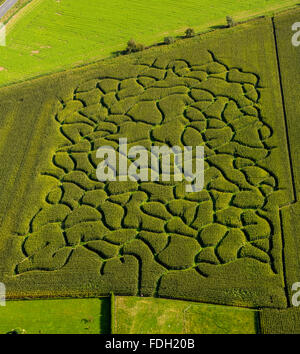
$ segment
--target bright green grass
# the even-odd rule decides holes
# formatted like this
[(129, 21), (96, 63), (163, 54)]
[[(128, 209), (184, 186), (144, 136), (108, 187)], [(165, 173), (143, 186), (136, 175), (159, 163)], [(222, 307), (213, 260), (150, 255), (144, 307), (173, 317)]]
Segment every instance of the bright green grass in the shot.
[(121, 0), (91, 0), (87, 2), (67, 0), (60, 1), (52, 0), (33, 0), (28, 6), (19, 13), (19, 19), (13, 19), (7, 40), (7, 47), (0, 49), (0, 85), (6, 84), (42, 74), (59, 70), (109, 56), (115, 51), (122, 50), (131, 37), (148, 45), (161, 40), (168, 34), (178, 34), (182, 35), (187, 27), (191, 26), (198, 30), (206, 28), (210, 26), (224, 24), (226, 15), (231, 15), (238, 19), (244, 19), (256, 14), (297, 3), (297, 0), (246, 0), (238, 2), (230, 0), (184, 0), (133, 0), (125, 3)]
[(232, 307), (218, 306), (182, 301), (153, 298), (121, 297), (116, 297), (114, 320), (115, 327), (113, 332), (123, 334), (131, 334), (135, 333), (148, 334), (153, 334), (157, 333), (164, 334), (227, 334), (225, 333), (253, 334), (258, 332), (258, 312), (252, 310), (236, 308)]
[(0, 334), (4, 334), (17, 329), (25, 330), (27, 334), (91, 334), (108, 333), (110, 328), (110, 303), (109, 299), (65, 299), (61, 300), (46, 300), (24, 301), (7, 301), (6, 307), (0, 307)]

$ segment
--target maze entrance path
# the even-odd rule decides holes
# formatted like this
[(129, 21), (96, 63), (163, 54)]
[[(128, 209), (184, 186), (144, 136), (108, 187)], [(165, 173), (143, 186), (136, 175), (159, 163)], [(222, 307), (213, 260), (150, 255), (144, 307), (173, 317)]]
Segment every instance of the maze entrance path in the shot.
[[(36, 196), (36, 204), (21, 203), (25, 195), (15, 197), (22, 217), (12, 222), (16, 209), (8, 211), (5, 216), (9, 221), (2, 229), (0, 255), (6, 261), (2, 267), (3, 277), (10, 297), (79, 295), (84, 296), (107, 295), (112, 291), (121, 295), (156, 296), (251, 307), (287, 307), (288, 299), (283, 232), (280, 209), (293, 201), (293, 194), (291, 170), (285, 166), (289, 158), (289, 153), (272, 21), (268, 19), (262, 19), (236, 28), (207, 35), (205, 39), (194, 38), (163, 49), (155, 49), (130, 57), (33, 82), (30, 95), (26, 95), (26, 102), (36, 103), (34, 95), (42, 90), (44, 99), (41, 106), (55, 101), (55, 112), (48, 108), (49, 115), (40, 119), (49, 123), (52, 139), (44, 154), (44, 164), (32, 179), (31, 191), (35, 190), (35, 183), (45, 180), (43, 192)], [(100, 183), (96, 177), (96, 152), (99, 147), (109, 145), (117, 149), (118, 138), (128, 137), (129, 146), (142, 145), (149, 149), (153, 145), (203, 145), (205, 149), (205, 189), (196, 193), (186, 193), (184, 183), (172, 182), (118, 182)], [(14, 101), (13, 94), (26, 91), (26, 85), (6, 93)], [(39, 156), (38, 148), (32, 155)]]

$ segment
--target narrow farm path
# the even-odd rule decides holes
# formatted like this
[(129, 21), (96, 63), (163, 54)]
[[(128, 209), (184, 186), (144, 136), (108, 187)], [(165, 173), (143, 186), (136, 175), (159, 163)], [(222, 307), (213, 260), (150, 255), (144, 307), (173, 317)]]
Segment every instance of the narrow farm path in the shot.
[(0, 18), (4, 16), (17, 2), (19, 0), (8, 0), (4, 2), (0, 7)]

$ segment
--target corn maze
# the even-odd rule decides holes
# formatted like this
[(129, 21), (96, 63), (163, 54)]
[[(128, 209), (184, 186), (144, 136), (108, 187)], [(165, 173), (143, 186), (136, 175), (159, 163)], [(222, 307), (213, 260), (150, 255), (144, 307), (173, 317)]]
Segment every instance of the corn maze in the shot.
[[(13, 97), (13, 90), (5, 90), (5, 98), (22, 106), (24, 101), (34, 103), (33, 96), (44, 107), (42, 123), (49, 128), (47, 141), (52, 141), (47, 153), (42, 152), (44, 166), (34, 170), (35, 176), (28, 184), (28, 193), (38, 184), (44, 187), (34, 196), (36, 203), (26, 202), (26, 188), (18, 197), (20, 202), (6, 208), (23, 213), (16, 223), (4, 216), (2, 255), (9, 251), (11, 258), (0, 269), (6, 280), (11, 297), (34, 296), (105, 296), (110, 294), (161, 297), (257, 308), (266, 307), (280, 309), (289, 306), (291, 273), (285, 260), (290, 251), (290, 229), (284, 210), (295, 202), (285, 121), (272, 20), (262, 19), (250, 26), (232, 32), (232, 37), (208, 35), (207, 40), (191, 39), (163, 50), (156, 48), (105, 64), (99, 64), (35, 81), (30, 92), (27, 86), (17, 88), (18, 95)], [(112, 146), (119, 153), (119, 141), (127, 137), (128, 148), (138, 145), (145, 147), (149, 153), (152, 146), (203, 146), (205, 154), (204, 189), (199, 192), (186, 193), (186, 181), (120, 181), (100, 182), (95, 174), (100, 160), (96, 155), (99, 147)], [(250, 58), (254, 50), (269, 53), (264, 57)], [(14, 106), (6, 104), (2, 110), (7, 118)], [(241, 43), (239, 56), (233, 54), (235, 43)], [(255, 41), (247, 42), (250, 30)], [(128, 164), (135, 161), (129, 158)]]
[[(272, 134), (272, 127), (264, 122), (260, 108), (260, 82), (258, 74), (229, 67), (214, 57), (212, 52), (203, 52), (196, 58), (166, 60), (162, 57), (132, 68), (136, 75), (121, 79), (114, 76), (87, 81), (75, 89), (73, 101), (61, 102), (61, 107), (55, 118), (60, 127), (60, 132), (67, 141), (65, 145), (58, 148), (52, 159), (53, 168), (43, 173), (56, 179), (59, 184), (46, 195), (47, 206), (39, 210), (31, 220), (22, 245), (24, 257), (15, 268), (16, 275), (34, 271), (56, 271), (64, 267), (75, 258), (80, 272), (80, 265), (90, 253), (97, 255), (99, 266), (99, 275), (109, 280), (113, 273), (130, 264), (129, 273), (138, 273), (137, 294), (148, 296), (160, 295), (160, 286), (171, 277), (185, 284), (184, 274), (188, 271), (198, 280), (205, 279), (226, 264), (239, 262), (241, 276), (248, 264), (266, 270), (273, 275), (280, 274), (280, 269), (272, 245), (276, 236), (272, 212), (276, 207), (274, 196), (279, 189), (277, 174), (260, 163), (270, 155), (274, 146), (267, 144)], [(185, 194), (184, 183), (144, 182), (99, 182), (95, 174), (98, 162), (96, 152), (99, 147), (110, 145), (118, 149), (118, 140), (126, 136), (130, 145), (141, 144), (148, 148), (154, 144), (205, 146), (205, 187), (204, 191)]]
[[(48, 193), (46, 199), (49, 207), (40, 210), (31, 221), (23, 246), (25, 259), (16, 268), (17, 274), (32, 270), (56, 270), (66, 265), (78, 245), (98, 254), (101, 263), (100, 274), (105, 274), (109, 264), (117, 264), (127, 255), (135, 256), (139, 261), (139, 267), (146, 268), (146, 276), (141, 276), (139, 292), (154, 295), (157, 282), (165, 273), (172, 270), (195, 269), (201, 276), (206, 277), (205, 264), (220, 265), (241, 258), (249, 258), (265, 264), (276, 274), (275, 266), (269, 253), (273, 224), (262, 210), (267, 206), (269, 197), (278, 189), (277, 175), (258, 165), (271, 152), (266, 141), (271, 134), (271, 128), (263, 122), (259, 107), (259, 79), (256, 75), (229, 68), (214, 59), (212, 54), (208, 54), (205, 62), (191, 65), (188, 61), (179, 59), (167, 64), (156, 61), (145, 67), (137, 77), (124, 79), (110, 78), (88, 82), (76, 89), (74, 93), (74, 100), (65, 103), (56, 118), (60, 125), (60, 131), (69, 142), (66, 146), (59, 148), (53, 157), (53, 164), (57, 171), (48, 173), (58, 180), (60, 185)], [(96, 150), (101, 146), (110, 144), (115, 147), (116, 139), (128, 137), (131, 144), (142, 142), (148, 147), (157, 142), (175, 145), (206, 145), (206, 190), (186, 196), (182, 185), (136, 182), (109, 182), (105, 185), (97, 180), (95, 173), (97, 165)]]

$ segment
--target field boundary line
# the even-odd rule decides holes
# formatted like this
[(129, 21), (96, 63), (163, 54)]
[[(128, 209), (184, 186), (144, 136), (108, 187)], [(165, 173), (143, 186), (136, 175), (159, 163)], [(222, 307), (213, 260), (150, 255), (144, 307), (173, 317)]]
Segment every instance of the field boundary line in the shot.
[(115, 328), (116, 318), (115, 320), (116, 312), (116, 297), (112, 291), (111, 293), (110, 300), (111, 304), (110, 309), (110, 322), (111, 320), (110, 327), (110, 334), (115, 334)]
[[(274, 20), (274, 15), (271, 20), (272, 22), (272, 26), (274, 41), (275, 51), (277, 66), (277, 70), (279, 82), (281, 99), (285, 127), (286, 141), (288, 153), (289, 163), (292, 181), (292, 187), (293, 199), (295, 200), (296, 195), (295, 192), (294, 179), (294, 175), (292, 167), (291, 152), (289, 140), (289, 136), (287, 128), (287, 122), (285, 101), (282, 82), (282, 75), (281, 71), (279, 58), (278, 45), (276, 31)], [(284, 290), (286, 298), (287, 303), (287, 307), (290, 307), (290, 301), (288, 287), (286, 268), (285, 261), (285, 243), (283, 223), (282, 210), (283, 205), (279, 210), (280, 229), (281, 237), (281, 253), (282, 267), (284, 286)], [(290, 202), (293, 203), (293, 201)], [(290, 205), (290, 203), (287, 204)]]
[(286, 258), (285, 255), (285, 240), (284, 233), (283, 220), (282, 209), (279, 209), (280, 230), (281, 234), (282, 252), (282, 257), (281, 255), (282, 261), (283, 274), (284, 282), (284, 290), (286, 295), (287, 301), (287, 306), (288, 308), (291, 307), (291, 303), (289, 294), (287, 276)]

